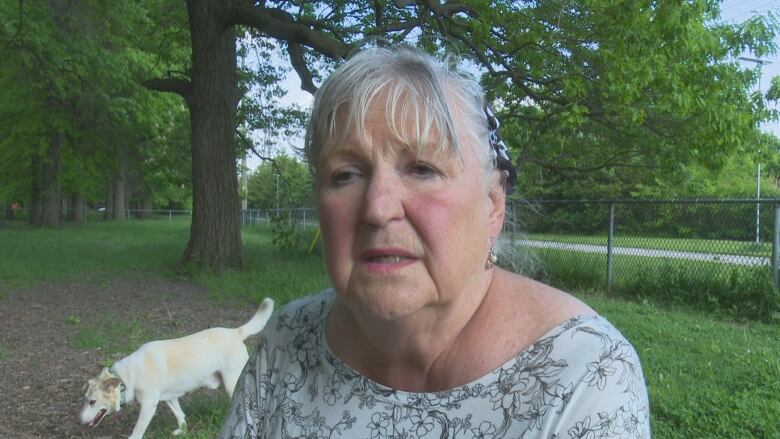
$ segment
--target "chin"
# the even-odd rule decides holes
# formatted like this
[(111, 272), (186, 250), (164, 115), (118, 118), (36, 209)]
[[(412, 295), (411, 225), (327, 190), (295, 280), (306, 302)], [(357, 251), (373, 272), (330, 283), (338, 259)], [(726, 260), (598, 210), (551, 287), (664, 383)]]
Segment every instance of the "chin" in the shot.
[(377, 319), (385, 321), (396, 321), (412, 315), (431, 304), (431, 298), (417, 289), (403, 288), (391, 284), (387, 285), (348, 289), (349, 293), (343, 298), (350, 306), (355, 313), (368, 313)]

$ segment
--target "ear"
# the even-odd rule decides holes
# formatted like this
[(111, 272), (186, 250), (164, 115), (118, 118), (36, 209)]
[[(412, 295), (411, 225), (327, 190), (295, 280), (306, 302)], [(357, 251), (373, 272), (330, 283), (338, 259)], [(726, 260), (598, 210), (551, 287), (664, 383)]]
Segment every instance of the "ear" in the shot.
[(491, 236), (497, 237), (500, 233), (503, 227), (505, 217), (506, 199), (506, 192), (504, 188), (504, 184), (500, 172), (496, 170), (490, 175), (489, 188), (490, 209), (488, 219), (488, 226)]
[(121, 380), (118, 378), (111, 378), (102, 383), (101, 388), (103, 390), (110, 393), (111, 392), (117, 387), (121, 384)]
[(108, 370), (108, 368), (104, 367), (101, 371), (98, 377), (99, 381), (101, 379), (107, 379), (112, 377), (112, 376)]

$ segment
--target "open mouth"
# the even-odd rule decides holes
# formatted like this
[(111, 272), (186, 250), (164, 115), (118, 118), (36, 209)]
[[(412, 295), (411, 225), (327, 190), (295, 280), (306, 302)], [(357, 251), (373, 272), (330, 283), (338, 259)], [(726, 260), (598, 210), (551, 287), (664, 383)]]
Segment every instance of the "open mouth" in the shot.
[(367, 261), (371, 263), (382, 263), (387, 264), (398, 263), (404, 260), (410, 260), (411, 258), (404, 257), (400, 256), (388, 255), (381, 255), (377, 256), (372, 256), (367, 258)]
[(100, 421), (104, 418), (107, 412), (107, 410), (105, 409), (101, 409), (92, 421), (89, 422), (85, 427), (88, 429), (92, 429), (98, 425)]

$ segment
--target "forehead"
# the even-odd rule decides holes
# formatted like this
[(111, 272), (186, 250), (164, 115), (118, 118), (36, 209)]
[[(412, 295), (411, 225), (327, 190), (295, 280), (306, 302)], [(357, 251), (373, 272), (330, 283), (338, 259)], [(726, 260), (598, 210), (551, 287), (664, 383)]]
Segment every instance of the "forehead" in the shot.
[(370, 155), (388, 150), (397, 151), (407, 151), (418, 156), (445, 156), (454, 155), (459, 149), (455, 145), (457, 134), (445, 125), (422, 100), (408, 95), (392, 98), (385, 91), (375, 97), (362, 106), (345, 102), (334, 112), (330, 133), (323, 144), (320, 156), (321, 160), (339, 151), (349, 150)]
[(85, 395), (89, 395), (95, 392), (98, 388), (98, 384), (95, 380), (91, 379), (90, 379), (86, 387)]

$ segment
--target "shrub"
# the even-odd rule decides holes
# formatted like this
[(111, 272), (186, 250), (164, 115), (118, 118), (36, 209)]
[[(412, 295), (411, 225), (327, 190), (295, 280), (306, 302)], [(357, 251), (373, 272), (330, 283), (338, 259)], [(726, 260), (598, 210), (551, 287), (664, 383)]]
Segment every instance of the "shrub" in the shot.
[(291, 220), (284, 216), (275, 216), (272, 220), (272, 244), (283, 252), (290, 252), (297, 248), (301, 240), (301, 229), (297, 220)]

